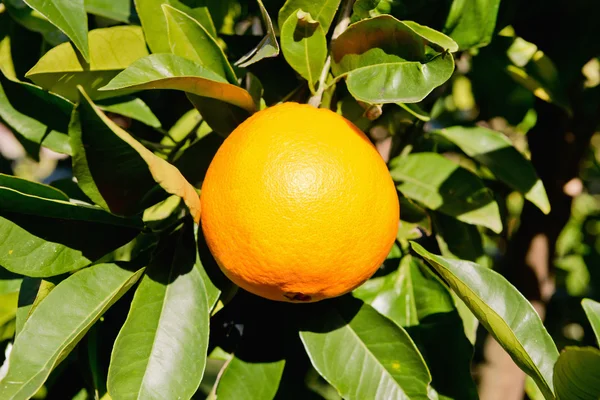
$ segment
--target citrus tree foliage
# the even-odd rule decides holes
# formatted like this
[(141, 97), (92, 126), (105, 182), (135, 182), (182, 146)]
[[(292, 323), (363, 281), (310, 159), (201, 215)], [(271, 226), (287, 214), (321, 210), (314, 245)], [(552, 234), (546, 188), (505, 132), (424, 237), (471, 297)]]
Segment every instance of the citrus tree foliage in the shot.
[[(498, 241), (509, 236), (524, 200), (548, 215), (552, 205), (527, 150), (525, 133), (535, 124), (534, 101), (543, 101), (570, 112), (572, 108), (555, 62), (533, 43), (519, 37), (498, 0), (407, 1), (399, 0), (133, 0), (1, 0), (0, 5), (0, 121), (17, 139), (31, 165), (49, 152), (64, 160), (42, 177), (0, 158), (0, 333), (6, 355), (0, 371), (0, 398), (193, 399), (345, 398), (350, 399), (477, 399), (471, 368), (478, 324), (497, 340), (534, 384), (531, 391), (546, 399), (599, 398), (600, 353), (593, 347), (568, 347), (562, 354), (529, 301), (491, 265)], [(209, 162), (229, 132), (255, 112), (286, 100), (332, 109), (367, 133), (384, 158), (397, 185), (401, 208), (397, 241), (380, 271), (351, 294), (313, 304), (285, 304), (264, 300), (238, 289), (222, 275), (208, 249), (198, 224), (201, 214), (198, 194)], [(575, 269), (586, 253), (577, 247), (582, 225), (598, 207), (580, 200), (557, 248), (570, 295), (585, 296), (585, 268)], [(589, 298), (582, 305), (595, 335), (600, 333), (600, 305)], [(476, 120), (504, 117), (512, 132)], [(576, 52), (574, 61), (589, 61)]]

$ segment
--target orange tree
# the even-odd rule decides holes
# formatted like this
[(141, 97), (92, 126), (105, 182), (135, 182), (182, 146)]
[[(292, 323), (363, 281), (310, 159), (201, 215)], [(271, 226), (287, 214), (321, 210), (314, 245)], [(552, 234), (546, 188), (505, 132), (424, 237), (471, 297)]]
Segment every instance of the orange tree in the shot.
[[(2, 0), (0, 7), (0, 282), (0, 338), (5, 355), (0, 370), (0, 399), (116, 399), (474, 399), (521, 398), (524, 388), (533, 399), (598, 399), (600, 304), (584, 297), (599, 297), (598, 250), (598, 181), (600, 46), (593, 29), (599, 7), (592, 1), (444, 0), (134, 0)], [(276, 112), (284, 102), (308, 103)]]

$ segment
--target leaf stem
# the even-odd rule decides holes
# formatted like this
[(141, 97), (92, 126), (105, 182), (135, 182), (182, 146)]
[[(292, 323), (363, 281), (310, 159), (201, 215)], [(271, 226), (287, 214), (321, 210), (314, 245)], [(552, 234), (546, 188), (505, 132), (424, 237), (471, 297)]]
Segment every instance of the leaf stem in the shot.
[[(332, 36), (332, 40), (334, 40), (346, 30), (350, 22), (350, 16), (352, 9), (355, 0), (345, 0), (337, 20)], [(320, 75), (318, 88), (314, 95), (309, 98), (308, 103), (309, 104), (317, 108), (320, 106), (325, 89), (327, 88), (326, 81), (331, 65), (331, 55), (329, 55), (326, 60)]]

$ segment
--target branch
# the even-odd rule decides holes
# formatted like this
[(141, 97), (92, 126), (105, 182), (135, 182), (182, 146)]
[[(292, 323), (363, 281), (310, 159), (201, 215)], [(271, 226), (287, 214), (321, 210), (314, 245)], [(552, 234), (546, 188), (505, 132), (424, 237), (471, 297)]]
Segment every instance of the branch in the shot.
[[(341, 35), (347, 28), (350, 22), (350, 16), (353, 4), (355, 0), (346, 0), (343, 5), (337, 20), (332, 37), (332, 41)], [(319, 79), (318, 88), (314, 95), (308, 100), (308, 104), (318, 108), (321, 103), (323, 94), (327, 86), (325, 82), (327, 78), (331, 65), (331, 56), (329, 55), (326, 60)]]

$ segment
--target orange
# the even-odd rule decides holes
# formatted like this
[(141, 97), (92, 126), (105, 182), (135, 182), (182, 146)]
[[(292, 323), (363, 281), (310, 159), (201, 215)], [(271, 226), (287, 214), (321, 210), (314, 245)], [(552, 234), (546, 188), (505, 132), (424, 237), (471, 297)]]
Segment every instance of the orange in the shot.
[(243, 289), (269, 299), (283, 301), (316, 301), (341, 295), (352, 290), (371, 277), (386, 257), (396, 237), (399, 218), (399, 204), (395, 187), (385, 163), (367, 137), (352, 123), (332, 111), (295, 103), (283, 103), (258, 112), (237, 127), (220, 147), (209, 167), (201, 189), (202, 228), (211, 253), (226, 276)]

